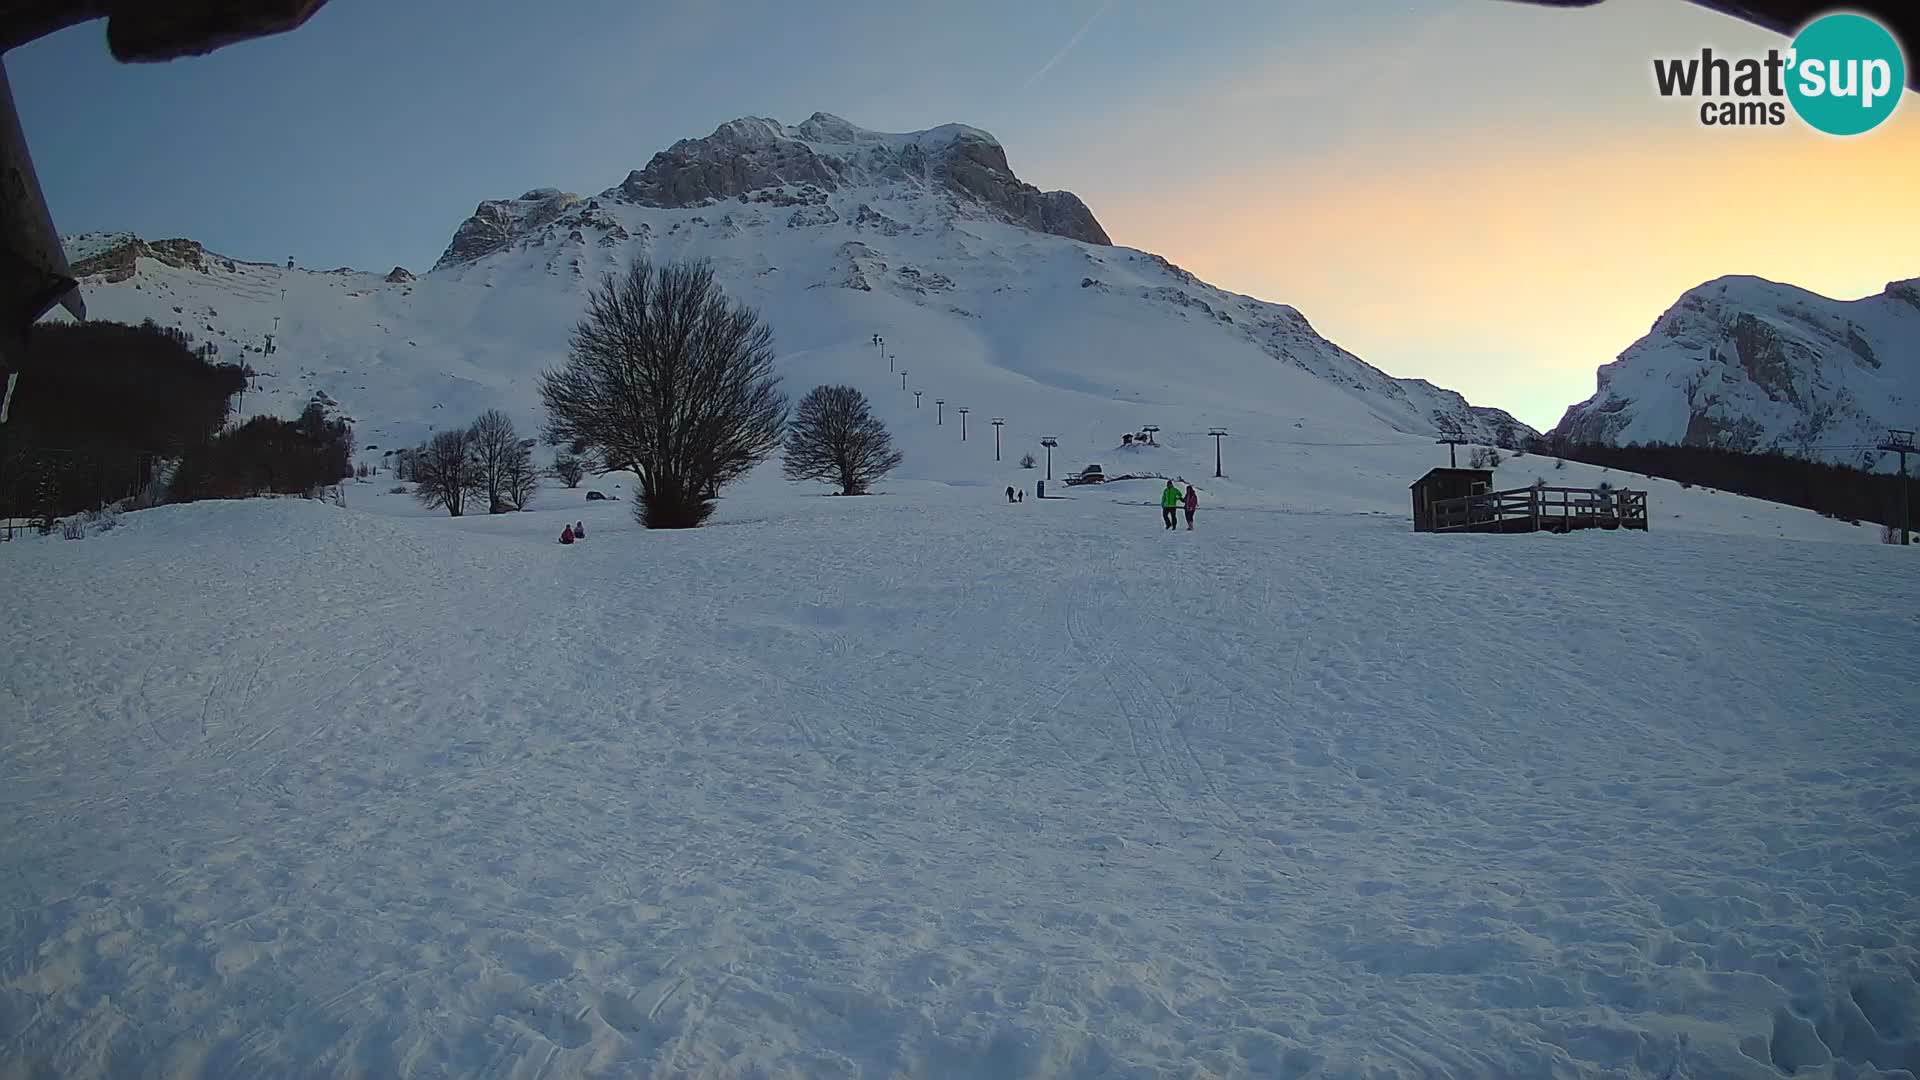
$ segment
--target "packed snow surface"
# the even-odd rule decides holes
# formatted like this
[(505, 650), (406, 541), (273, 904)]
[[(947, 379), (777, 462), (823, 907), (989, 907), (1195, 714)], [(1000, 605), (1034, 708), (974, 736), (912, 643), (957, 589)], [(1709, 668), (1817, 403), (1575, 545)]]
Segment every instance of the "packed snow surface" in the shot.
[[(1009, 506), (997, 491), (902, 478), (867, 500), (789, 490), (764, 472), (730, 494), (711, 528), (652, 534), (631, 523), (630, 505), (549, 488), (533, 513), (461, 519), (402, 514), (408, 500), (352, 484), (346, 510), (296, 499), (157, 508), (82, 542), (35, 539), (0, 549), (0, 776), (0, 1077), (1777, 1077), (1893, 1077), (1920, 1068), (1920, 738), (1914, 730), (1920, 589), (1903, 549), (1716, 532), (1434, 537), (1376, 513), (1204, 497), (1195, 531), (1163, 532), (1148, 480)], [(1745, 500), (1684, 493), (1737, 521)], [(589, 526), (581, 545), (552, 542), (573, 519)]]

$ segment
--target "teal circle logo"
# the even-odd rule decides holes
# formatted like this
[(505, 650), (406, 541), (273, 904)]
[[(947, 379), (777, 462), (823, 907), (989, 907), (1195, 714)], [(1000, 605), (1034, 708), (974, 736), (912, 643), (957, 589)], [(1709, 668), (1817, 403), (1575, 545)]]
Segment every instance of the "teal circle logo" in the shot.
[(1793, 40), (1787, 94), (1796, 113), (1810, 126), (1825, 133), (1844, 136), (1857, 135), (1875, 128), (1893, 112), (1905, 90), (1906, 72), (1902, 50), (1892, 34), (1874, 20), (1851, 12), (1823, 16), (1805, 26)]

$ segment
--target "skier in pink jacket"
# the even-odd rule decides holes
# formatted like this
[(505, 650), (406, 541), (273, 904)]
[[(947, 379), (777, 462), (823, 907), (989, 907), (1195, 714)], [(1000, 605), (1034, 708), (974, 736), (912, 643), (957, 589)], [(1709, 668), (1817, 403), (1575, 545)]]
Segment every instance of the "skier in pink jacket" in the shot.
[(1194, 516), (1197, 506), (1197, 494), (1195, 488), (1189, 483), (1184, 494), (1183, 501), (1186, 524), (1189, 531), (1193, 529)]

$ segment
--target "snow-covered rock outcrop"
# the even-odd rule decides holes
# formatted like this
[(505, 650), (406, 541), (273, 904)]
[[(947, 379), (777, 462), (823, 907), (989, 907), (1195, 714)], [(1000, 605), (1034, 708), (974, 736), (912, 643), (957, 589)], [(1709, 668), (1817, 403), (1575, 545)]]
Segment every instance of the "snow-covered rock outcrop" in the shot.
[(1652, 331), (1599, 371), (1596, 395), (1568, 409), (1555, 432), (1577, 440), (1608, 443), (1659, 442), (1753, 450), (1774, 449), (1822, 460), (1858, 465), (1873, 456), (1859, 447), (1881, 441), (1889, 427), (1911, 428), (1920, 399), (1920, 278), (1890, 283), (1881, 294), (1840, 302), (1796, 287), (1749, 276), (1729, 276), (1692, 288), (1654, 324)]
[[(907, 187), (944, 200), (953, 214), (983, 215), (1038, 231), (1102, 245), (1111, 241), (1084, 202), (1067, 191), (1043, 192), (1015, 176), (1001, 144), (985, 131), (957, 124), (903, 134), (868, 131), (827, 113), (816, 113), (802, 124), (790, 126), (771, 119), (747, 117), (725, 123), (707, 137), (677, 141), (600, 198), (648, 207), (677, 209), (707, 207), (729, 199), (783, 206), (820, 206), (828, 194), (859, 186)], [(494, 251), (514, 237), (552, 221), (579, 198), (548, 189), (510, 200), (483, 203), (442, 257), (440, 265), (471, 261)]]
[(570, 208), (581, 201), (579, 196), (547, 188), (527, 192), (517, 199), (487, 201), (480, 203), (474, 214), (461, 225), (436, 266), (472, 261), (504, 248), (515, 240), (556, 220)]

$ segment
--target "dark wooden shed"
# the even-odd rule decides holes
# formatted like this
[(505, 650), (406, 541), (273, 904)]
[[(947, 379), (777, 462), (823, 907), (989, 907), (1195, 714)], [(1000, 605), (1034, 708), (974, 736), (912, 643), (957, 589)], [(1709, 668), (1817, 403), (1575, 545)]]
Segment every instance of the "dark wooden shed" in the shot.
[(1411, 485), (1414, 529), (1420, 532), (1435, 531), (1433, 504), (1438, 500), (1464, 497), (1485, 492), (1490, 488), (1493, 475), (1492, 470), (1465, 468), (1434, 468)]

